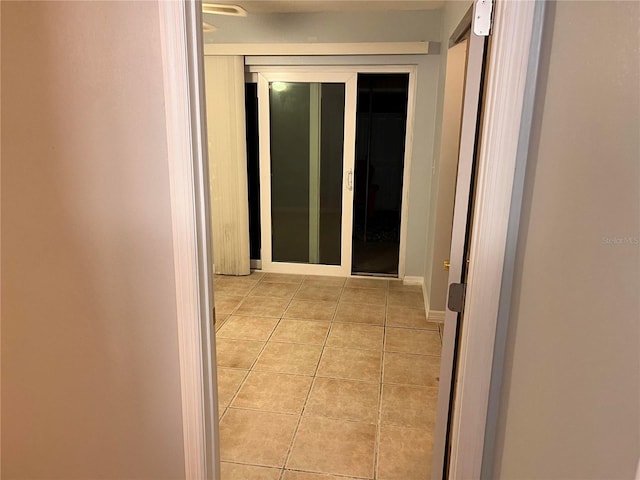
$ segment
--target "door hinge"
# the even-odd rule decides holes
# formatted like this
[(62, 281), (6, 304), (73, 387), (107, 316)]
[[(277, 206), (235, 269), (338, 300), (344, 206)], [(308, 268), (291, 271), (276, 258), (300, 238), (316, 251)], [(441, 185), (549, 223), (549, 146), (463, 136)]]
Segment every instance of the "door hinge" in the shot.
[(488, 36), (491, 32), (492, 22), (493, 0), (476, 0), (475, 5), (472, 24), (473, 24), (473, 31), (476, 36)]
[(448, 302), (447, 306), (450, 311), (461, 313), (463, 311), (465, 298), (466, 288), (466, 284), (462, 283), (452, 283), (449, 287), (448, 298)]

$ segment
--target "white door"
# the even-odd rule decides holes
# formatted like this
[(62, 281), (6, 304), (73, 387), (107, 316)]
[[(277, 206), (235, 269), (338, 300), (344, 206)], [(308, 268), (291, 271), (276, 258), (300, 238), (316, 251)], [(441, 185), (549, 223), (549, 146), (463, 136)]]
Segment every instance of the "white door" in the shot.
[(268, 272), (334, 275), (348, 276), (351, 270), (353, 191), (353, 171), (354, 167), (357, 75), (352, 72), (291, 72), (284, 71), (258, 74), (260, 177), (262, 270)]
[[(480, 119), (480, 109), (486, 37), (480, 37), (471, 32), (469, 36), (459, 150), (449, 266), (449, 301), (455, 292), (456, 285), (465, 283), (467, 259), (467, 244), (472, 224), (470, 215), (473, 196), (473, 183), (474, 163), (478, 149), (478, 127)], [(452, 416), (455, 406), (453, 402), (455, 389), (456, 357), (458, 332), (460, 327), (461, 313), (452, 308), (448, 301), (445, 317), (436, 423), (432, 468), (432, 480), (447, 478), (447, 470), (449, 442), (452, 434), (450, 427)]]

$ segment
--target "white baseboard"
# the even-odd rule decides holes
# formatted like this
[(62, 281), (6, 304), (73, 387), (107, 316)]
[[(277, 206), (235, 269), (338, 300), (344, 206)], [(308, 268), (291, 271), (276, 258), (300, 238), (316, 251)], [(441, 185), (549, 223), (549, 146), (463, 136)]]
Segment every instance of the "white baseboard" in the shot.
[(403, 279), (403, 284), (408, 285), (419, 285), (424, 286), (423, 277), (417, 276), (405, 276)]
[(426, 285), (424, 281), (422, 284), (422, 288), (424, 304), (425, 312), (429, 312), (430, 303), (428, 293), (427, 295)]
[(403, 283), (407, 285), (420, 285), (422, 288), (424, 302), (425, 312), (429, 312), (427, 316), (428, 320), (440, 323), (444, 323), (445, 317), (445, 312), (443, 311), (430, 310), (430, 304), (429, 297), (427, 293), (426, 286), (423, 277), (408, 277), (404, 276)]

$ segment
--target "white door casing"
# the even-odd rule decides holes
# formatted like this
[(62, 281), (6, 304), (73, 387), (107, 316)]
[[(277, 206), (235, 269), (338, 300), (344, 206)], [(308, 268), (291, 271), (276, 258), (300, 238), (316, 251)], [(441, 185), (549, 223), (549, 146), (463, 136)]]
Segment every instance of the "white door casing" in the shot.
[(158, 1), (165, 104), (173, 246), (181, 391), (185, 473), (185, 478), (191, 480), (220, 480), (219, 463), (217, 377), (215, 358), (215, 336), (213, 332), (213, 285), (209, 227), (205, 106), (200, 2), (174, 2)]
[[(481, 85), (484, 59), (485, 37), (479, 37), (471, 32), (468, 44), (463, 106), (460, 136), (451, 243), (448, 285), (462, 282), (467, 226), (474, 159), (476, 151), (478, 115), (481, 92)], [(432, 480), (442, 478), (449, 430), (449, 419), (451, 392), (454, 388), (455, 379), (453, 375), (458, 325), (458, 313), (450, 310), (447, 305), (445, 316), (437, 411), (436, 429), (434, 437), (434, 454), (432, 466)]]
[[(449, 465), (450, 479), (479, 479), (481, 475), (489, 402), (497, 323), (501, 298), (505, 259), (513, 249), (507, 242), (510, 222), (519, 221), (519, 214), (511, 215), (516, 166), (520, 162), (519, 145), (527, 143), (530, 135), (530, 123), (526, 119), (533, 107), (532, 102), (525, 103), (527, 79), (537, 73), (537, 62), (529, 62), (540, 53), (532, 48), (534, 38), (541, 36), (542, 28), (535, 29), (537, 3), (543, 10), (544, 4), (530, 0), (495, 2), (492, 44), (487, 73), (487, 83), (482, 126), (483, 136), (479, 154), (473, 222), (469, 248), (470, 263), (467, 275), (467, 287), (458, 355), (458, 382), (453, 413), (451, 455)], [(517, 242), (517, 234), (509, 241)]]

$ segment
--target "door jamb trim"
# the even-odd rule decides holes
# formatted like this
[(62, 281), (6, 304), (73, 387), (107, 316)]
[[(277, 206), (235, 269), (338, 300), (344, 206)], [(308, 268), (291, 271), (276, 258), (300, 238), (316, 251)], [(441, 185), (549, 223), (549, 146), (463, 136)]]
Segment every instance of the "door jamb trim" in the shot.
[(215, 337), (212, 333), (213, 317), (212, 262), (208, 259), (211, 252), (208, 206), (206, 131), (202, 52), (201, 21), (201, 5), (199, 1), (177, 2), (158, 1), (159, 21), (167, 138), (167, 153), (171, 210), (180, 380), (185, 471), (185, 478), (211, 480), (219, 478), (218, 418), (217, 381), (215, 361)]
[(502, 291), (502, 282), (508, 246), (507, 242), (519, 143), (530, 138), (523, 105), (527, 77), (536, 73), (529, 70), (529, 61), (532, 51), (536, 1), (496, 2), (492, 47), (487, 74), (487, 91), (482, 128), (483, 136), (479, 152), (476, 198), (473, 214), (474, 223), (471, 235), (467, 283), (466, 304), (461, 329), (458, 375), (458, 382), (453, 412), (451, 455), (449, 466), (450, 478), (481, 478), (487, 419), (492, 378), (496, 328)]

